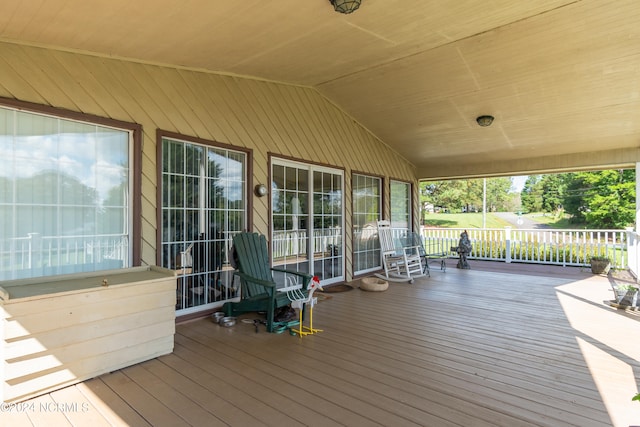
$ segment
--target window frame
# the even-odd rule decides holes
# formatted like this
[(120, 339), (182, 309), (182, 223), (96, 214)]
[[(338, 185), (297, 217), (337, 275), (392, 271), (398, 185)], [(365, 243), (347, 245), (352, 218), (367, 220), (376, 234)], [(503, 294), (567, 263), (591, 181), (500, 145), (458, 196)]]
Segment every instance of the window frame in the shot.
[[(156, 165), (157, 175), (156, 198), (157, 202), (156, 211), (157, 226), (156, 231), (156, 265), (163, 266), (163, 244), (163, 207), (163, 140), (167, 139), (185, 144), (192, 144), (201, 146), (208, 150), (226, 150), (244, 155), (244, 166), (243, 177), (245, 186), (243, 194), (245, 205), (245, 210), (244, 214), (245, 222), (243, 230), (253, 231), (253, 173), (252, 169), (253, 159), (253, 150), (219, 142), (168, 131), (157, 129), (156, 134)], [(203, 304), (197, 304), (180, 308), (177, 303), (176, 308), (181, 319), (189, 318), (209, 309), (221, 302), (225, 302), (225, 299), (209, 301)], [(191, 272), (196, 275), (201, 274), (207, 275), (216, 274), (210, 271)], [(200, 206), (198, 209), (211, 210), (211, 206)], [(175, 271), (181, 272), (180, 266), (174, 265)]]
[[(378, 180), (378, 216), (377, 221), (382, 220), (384, 208), (384, 177), (382, 176), (353, 171), (351, 175), (352, 223), (352, 249), (352, 267), (354, 276), (359, 276), (370, 272), (379, 270), (382, 266), (382, 258), (378, 256), (378, 262), (377, 266), (360, 270), (356, 270), (356, 262), (357, 254), (361, 252), (356, 251), (356, 241), (355, 232), (356, 220), (355, 215), (357, 214), (355, 205), (356, 201), (356, 198), (354, 193), (356, 189), (355, 185), (356, 177), (361, 177), (367, 179), (371, 179)], [(378, 244), (378, 252), (379, 250), (379, 242)]]
[[(140, 124), (113, 119), (57, 107), (39, 104), (10, 98), (0, 97), (0, 107), (51, 117), (57, 119), (72, 121), (117, 129), (129, 133), (130, 146), (128, 151), (129, 161), (129, 180), (128, 184), (129, 192), (129, 255), (130, 266), (141, 266), (141, 228), (142, 220), (141, 216), (142, 148), (142, 142), (143, 128)], [(60, 275), (48, 275), (43, 277), (55, 277)]]

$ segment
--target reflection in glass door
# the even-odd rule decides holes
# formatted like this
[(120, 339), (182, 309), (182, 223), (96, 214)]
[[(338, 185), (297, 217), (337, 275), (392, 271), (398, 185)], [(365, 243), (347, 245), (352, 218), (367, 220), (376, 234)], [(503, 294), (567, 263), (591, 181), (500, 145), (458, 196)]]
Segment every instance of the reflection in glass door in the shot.
[(282, 160), (274, 160), (272, 166), (272, 198), (271, 203), (272, 225), (272, 254), (274, 266), (305, 272), (318, 276), (324, 284), (342, 281), (344, 277), (343, 242), (343, 172), (339, 170)]
[(274, 164), (272, 168), (272, 201), (271, 205), (272, 215), (272, 247), (273, 265), (301, 272), (310, 272), (308, 251), (309, 241), (308, 235), (309, 201), (309, 174), (308, 170), (278, 164)]
[(408, 231), (412, 229), (411, 206), (411, 184), (406, 182), (397, 181), (391, 180), (390, 185), (391, 225), (395, 230), (401, 230)]

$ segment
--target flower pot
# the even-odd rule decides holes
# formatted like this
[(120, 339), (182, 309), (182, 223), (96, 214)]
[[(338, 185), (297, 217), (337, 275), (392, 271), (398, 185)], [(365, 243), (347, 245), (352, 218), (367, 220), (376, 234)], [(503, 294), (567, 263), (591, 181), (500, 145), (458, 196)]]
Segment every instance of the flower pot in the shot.
[(637, 294), (638, 288), (633, 287), (621, 286), (613, 285), (612, 287), (615, 293), (617, 301), (621, 302), (624, 300), (628, 300), (629, 304), (631, 304), (635, 295)]
[(609, 272), (611, 265), (609, 260), (592, 259), (591, 262), (591, 269), (593, 274), (604, 274), (605, 276)]
[(616, 298), (619, 302), (620, 301), (626, 296), (628, 291), (625, 289), (615, 289)]

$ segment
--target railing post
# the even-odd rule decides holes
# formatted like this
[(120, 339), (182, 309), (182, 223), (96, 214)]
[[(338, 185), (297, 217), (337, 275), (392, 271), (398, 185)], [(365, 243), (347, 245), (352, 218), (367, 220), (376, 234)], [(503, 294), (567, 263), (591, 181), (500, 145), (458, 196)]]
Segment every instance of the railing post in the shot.
[(627, 266), (635, 278), (637, 283), (639, 282), (638, 275), (639, 266), (640, 262), (640, 252), (638, 249), (638, 234), (634, 231), (632, 227), (626, 229), (627, 256)]
[(505, 245), (506, 243), (505, 262), (507, 263), (511, 263), (512, 258), (511, 257), (511, 227), (506, 225), (505, 230)]
[(42, 241), (40, 233), (28, 233), (29, 239), (28, 269), (33, 269), (40, 266), (40, 260), (42, 245)]

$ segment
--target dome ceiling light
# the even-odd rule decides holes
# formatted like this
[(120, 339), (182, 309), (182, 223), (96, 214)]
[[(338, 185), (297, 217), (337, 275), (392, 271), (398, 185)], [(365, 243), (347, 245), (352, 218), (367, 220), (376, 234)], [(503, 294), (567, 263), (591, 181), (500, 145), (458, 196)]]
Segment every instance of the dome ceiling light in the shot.
[(476, 120), (479, 126), (484, 127), (490, 126), (492, 123), (494, 119), (494, 117), (490, 115), (482, 115), (478, 117), (477, 116)]
[(345, 14), (349, 14), (353, 12), (359, 8), (362, 0), (329, 0), (333, 6), (335, 11), (341, 13)]

